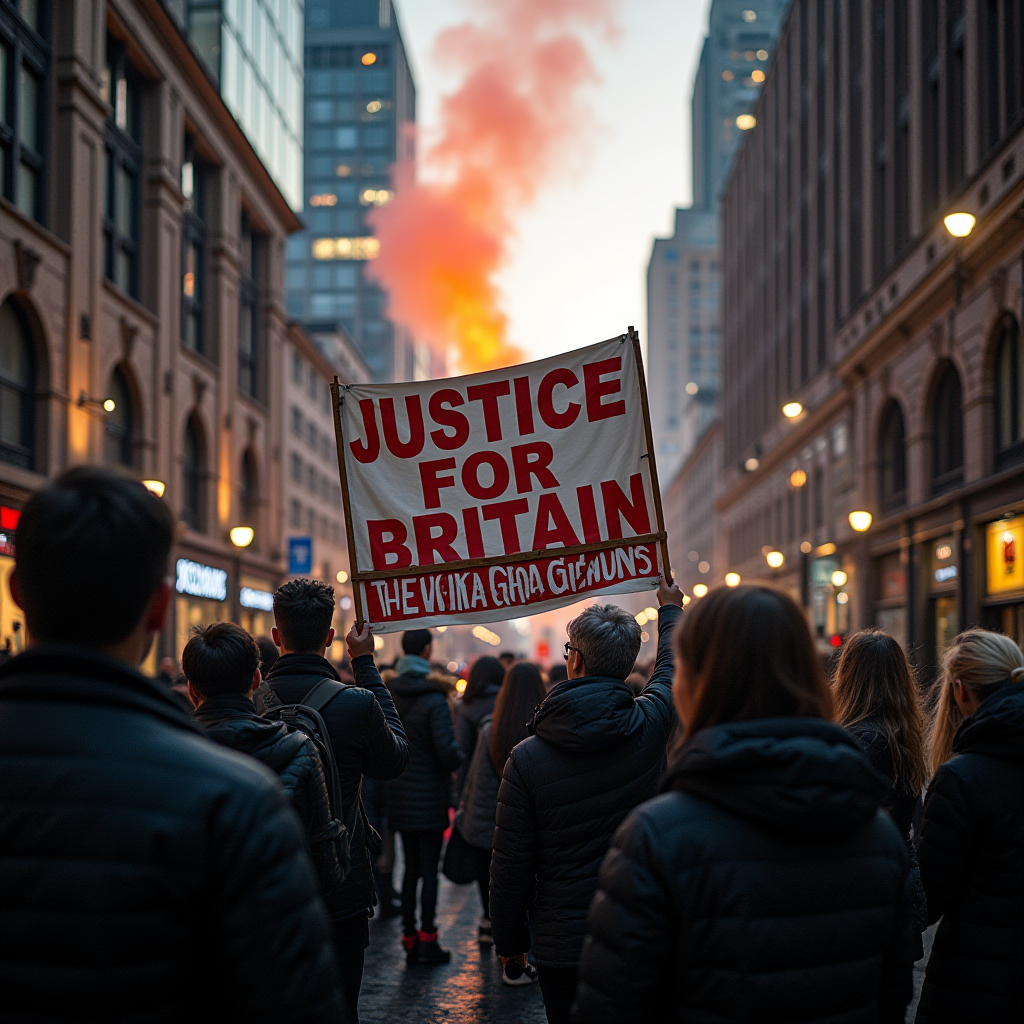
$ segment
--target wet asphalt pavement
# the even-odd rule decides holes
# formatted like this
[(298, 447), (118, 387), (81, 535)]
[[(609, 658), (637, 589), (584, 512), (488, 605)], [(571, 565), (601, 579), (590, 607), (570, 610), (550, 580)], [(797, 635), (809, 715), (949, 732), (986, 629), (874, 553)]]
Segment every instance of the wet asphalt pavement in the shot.
[[(371, 921), (360, 1002), (360, 1021), (364, 1024), (520, 1024), (547, 1024), (538, 985), (511, 987), (501, 984), (501, 964), (491, 946), (479, 946), (476, 940), (480, 903), (476, 885), (455, 886), (442, 876), (440, 887), (437, 918), (440, 944), (452, 952), (452, 961), (445, 966), (407, 966), (400, 941), (401, 918)], [(394, 874), (400, 882), (400, 869)]]

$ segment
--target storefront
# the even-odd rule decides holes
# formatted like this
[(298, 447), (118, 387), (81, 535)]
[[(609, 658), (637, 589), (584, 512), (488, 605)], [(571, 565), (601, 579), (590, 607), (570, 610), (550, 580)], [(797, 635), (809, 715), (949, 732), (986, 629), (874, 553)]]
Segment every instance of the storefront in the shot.
[(219, 621), (228, 621), (231, 617), (231, 609), (228, 600), (228, 572), (224, 569), (180, 557), (175, 564), (175, 613), (174, 656), (180, 661), (181, 654), (193, 626)]
[(14, 602), (10, 588), (10, 577), (15, 565), (14, 533), (20, 516), (20, 510), (0, 505), (0, 650), (12, 653), (19, 653), (25, 645), (24, 616), (21, 610)]
[(985, 627), (1005, 633), (1010, 636), (1020, 645), (1024, 640), (1024, 516), (1015, 516), (987, 524), (985, 531), (986, 565), (986, 582), (981, 621)]
[(959, 595), (960, 579), (960, 561), (956, 534), (951, 533), (934, 539), (928, 545), (928, 578), (927, 583), (929, 599), (928, 616), (930, 634), (928, 638), (932, 662), (937, 665), (944, 651), (960, 631)]

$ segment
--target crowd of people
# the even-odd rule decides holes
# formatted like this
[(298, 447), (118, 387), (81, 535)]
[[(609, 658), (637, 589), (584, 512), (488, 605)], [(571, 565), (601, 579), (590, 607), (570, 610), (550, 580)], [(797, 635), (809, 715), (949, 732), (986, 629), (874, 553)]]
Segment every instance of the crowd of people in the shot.
[[(925, 929), (939, 921), (915, 1018), (921, 1024), (1024, 1020), (1024, 654), (1006, 635), (972, 628), (951, 642), (929, 694), (923, 694), (902, 646), (879, 630), (849, 636), (832, 671), (822, 665), (801, 609), (781, 591), (759, 586), (715, 589), (688, 607), (670, 581), (660, 583), (656, 662), (638, 674), (641, 631), (633, 615), (614, 605), (591, 605), (569, 624), (561, 673), (510, 657), (476, 659), (462, 694), (434, 654), (430, 630), (407, 631), (398, 662), (379, 671), (369, 625), (349, 630), (343, 666), (329, 660), (336, 604), (330, 585), (294, 579), (275, 592), (273, 636), (255, 639), (232, 622), (199, 626), (154, 680), (138, 671), (168, 615), (174, 519), (166, 505), (141, 486), (99, 468), (71, 469), (28, 502), (17, 528), (12, 594), (25, 613), (29, 646), (0, 665), (0, 1021), (140, 1021), (355, 1022), (371, 916), (402, 916), (402, 944), (410, 969), (450, 962), (436, 924), (439, 870), (479, 887), (481, 951), (494, 947), (507, 985), (539, 984), (549, 1024), (647, 1021), (903, 1022)], [(396, 838), (404, 859), (403, 879), (393, 882)]]

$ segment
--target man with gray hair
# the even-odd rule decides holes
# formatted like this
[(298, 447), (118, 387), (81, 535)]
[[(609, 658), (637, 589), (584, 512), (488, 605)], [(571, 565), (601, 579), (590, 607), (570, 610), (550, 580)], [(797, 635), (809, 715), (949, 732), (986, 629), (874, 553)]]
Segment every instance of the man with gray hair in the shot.
[(517, 974), (525, 967), (530, 941), (528, 914), (533, 909), (533, 941), (538, 974), (549, 1024), (569, 1024), (591, 899), (596, 889), (600, 866), (616, 828), (635, 806), (655, 796), (675, 718), (672, 701), (673, 657), (671, 635), (682, 611), (682, 593), (663, 579), (659, 588), (658, 655), (651, 678), (638, 697), (625, 682), (641, 649), (641, 630), (633, 615), (614, 605), (592, 605), (568, 624), (565, 656), (568, 678), (556, 685), (538, 709), (530, 726), (530, 736), (514, 748), (504, 768), (500, 790), (491, 867), (490, 909), (495, 946), (508, 974)]

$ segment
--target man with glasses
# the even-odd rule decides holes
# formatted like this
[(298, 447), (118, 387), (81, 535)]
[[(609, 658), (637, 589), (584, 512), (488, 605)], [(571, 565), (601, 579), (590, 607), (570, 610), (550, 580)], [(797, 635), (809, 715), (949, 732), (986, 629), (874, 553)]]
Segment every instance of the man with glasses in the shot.
[(655, 795), (675, 717), (671, 693), (674, 668), (671, 635), (682, 611), (682, 593), (663, 579), (657, 595), (660, 604), (657, 660), (649, 682), (637, 698), (625, 682), (641, 649), (641, 630), (633, 615), (615, 605), (592, 605), (568, 625), (564, 656), (568, 678), (554, 686), (533, 719), (531, 736), (514, 748), (506, 765), (500, 789), (491, 868), (491, 915), (495, 948), (504, 961), (515, 960), (524, 965), (530, 942), (528, 915), (532, 906), (534, 951), (549, 1024), (569, 1024), (590, 902), (596, 888), (600, 866), (617, 826), (634, 807)]

